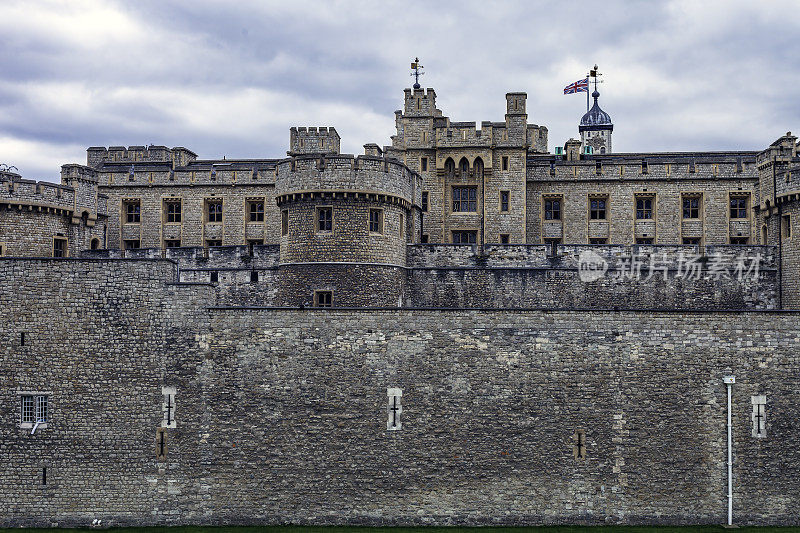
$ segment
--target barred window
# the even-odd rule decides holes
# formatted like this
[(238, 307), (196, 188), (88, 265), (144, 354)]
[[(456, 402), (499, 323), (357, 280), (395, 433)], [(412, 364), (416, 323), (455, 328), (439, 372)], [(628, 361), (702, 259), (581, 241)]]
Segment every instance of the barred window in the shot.
[(63, 237), (54, 237), (53, 242), (53, 257), (67, 257), (67, 239)]
[(317, 210), (317, 230), (321, 232), (328, 232), (332, 231), (332, 207), (318, 207)]
[(140, 200), (128, 200), (124, 202), (124, 208), (126, 219), (126, 223), (131, 224), (140, 223), (140, 208), (141, 210)]
[(180, 200), (166, 200), (164, 204), (165, 206), (165, 219), (167, 223), (180, 223), (182, 219), (182, 205)]
[(383, 214), (381, 209), (369, 209), (369, 233), (383, 233), (383, 225), (382, 216)]
[(746, 219), (748, 216), (747, 211), (748, 197), (742, 196), (730, 197), (730, 219)]
[(25, 424), (46, 423), (48, 420), (48, 395), (22, 395), (20, 398), (20, 423)]
[(546, 199), (544, 203), (545, 205), (544, 211), (545, 213), (545, 220), (561, 220), (561, 199)]
[(509, 212), (510, 196), (510, 191), (500, 191), (500, 212)]
[(264, 222), (264, 201), (248, 201), (249, 220), (252, 222)]
[(606, 220), (606, 215), (607, 199), (603, 198), (594, 198), (590, 200), (590, 219), (595, 220)]
[(653, 202), (652, 198), (636, 198), (636, 219), (653, 219)]
[(467, 186), (469, 187), (453, 187), (453, 212), (477, 212), (477, 203), (476, 199), (477, 195), (477, 187)]
[(683, 219), (696, 219), (700, 218), (701, 196), (685, 196), (683, 199)]

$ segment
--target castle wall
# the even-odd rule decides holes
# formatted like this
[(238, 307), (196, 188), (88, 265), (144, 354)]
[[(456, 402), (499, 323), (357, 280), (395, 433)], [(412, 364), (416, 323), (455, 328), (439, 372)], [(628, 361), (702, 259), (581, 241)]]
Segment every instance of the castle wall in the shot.
[[(726, 403), (722, 374), (733, 373), (734, 515), (737, 524), (798, 524), (790, 496), (800, 490), (800, 451), (791, 445), (800, 397), (791, 376), (800, 370), (796, 341), (800, 333), (796, 312), (642, 312), (207, 309), (214, 300), (208, 284), (171, 284), (176, 267), (168, 261), (32, 261), (0, 259), (0, 284), (14, 289), (0, 292), (0, 303), (15, 320), (0, 332), (0, 414), (7, 428), (0, 452), (0, 526), (88, 525), (97, 517), (106, 525), (223, 524), (227, 523), (378, 524), (718, 523), (725, 519)], [(50, 420), (34, 433), (16, 426), (20, 391), (50, 392)], [(156, 438), (163, 419), (161, 387), (175, 387), (175, 428), (166, 428), (166, 455), (159, 460)], [(402, 388), (401, 431), (387, 431), (387, 388)], [(766, 395), (766, 437), (754, 437), (751, 396)], [(47, 467), (47, 484), (41, 484), (42, 468)]]
[[(779, 289), (776, 247), (746, 246), (707, 246), (701, 254), (696, 246), (558, 246), (555, 255), (549, 246), (522, 246), (490, 245), (483, 247), (458, 245), (444, 246), (419, 245), (409, 247), (408, 307), (477, 308), (686, 309), (779, 309)], [(602, 263), (603, 270), (596, 279), (585, 277), (590, 273), (582, 269), (590, 262)]]
[[(702, 244), (728, 244), (732, 238), (747, 237), (749, 245), (759, 242), (753, 207), (759, 203), (756, 169), (753, 160), (731, 156), (700, 162), (672, 159), (643, 157), (638, 160), (612, 156), (612, 158), (548, 162), (541, 158), (528, 160), (527, 207), (528, 243), (536, 243), (548, 238), (556, 238), (567, 244), (589, 243), (589, 238), (603, 238), (613, 244), (633, 244), (637, 238), (653, 238), (656, 244), (680, 244), (684, 238), (700, 238)], [(686, 194), (702, 194), (702, 205), (699, 219), (682, 219), (682, 197)], [(743, 194), (748, 197), (747, 219), (730, 219), (729, 197)], [(607, 213), (605, 220), (591, 220), (589, 210), (590, 196), (607, 197)], [(634, 217), (637, 196), (654, 198), (652, 219), (638, 220)], [(560, 221), (546, 220), (543, 211), (545, 198), (562, 198), (562, 215)]]

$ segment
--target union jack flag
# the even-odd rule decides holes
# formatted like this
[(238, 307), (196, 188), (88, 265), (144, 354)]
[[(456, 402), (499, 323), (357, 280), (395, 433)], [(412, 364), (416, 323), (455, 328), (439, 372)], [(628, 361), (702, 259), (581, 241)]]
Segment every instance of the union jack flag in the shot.
[(564, 88), (564, 94), (571, 94), (579, 92), (588, 92), (588, 87), (589, 85), (588, 78), (586, 78), (575, 82), (569, 85)]

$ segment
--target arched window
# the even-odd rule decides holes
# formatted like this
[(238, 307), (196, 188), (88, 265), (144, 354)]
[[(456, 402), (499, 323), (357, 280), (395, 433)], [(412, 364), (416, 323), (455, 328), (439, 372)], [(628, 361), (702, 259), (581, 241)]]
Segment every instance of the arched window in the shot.
[(465, 158), (460, 159), (459, 168), (461, 175), (465, 177), (469, 175), (469, 163), (467, 159)]
[(90, 243), (90, 248), (93, 250), (97, 250), (99, 247), (99, 239), (95, 238), (93, 238)]
[(445, 162), (445, 172), (448, 177), (453, 177), (455, 174), (455, 163), (452, 158), (448, 158)]
[(605, 154), (606, 153), (606, 149), (605, 147), (601, 147), (600, 152), (601, 154)]
[(481, 158), (479, 157), (477, 158), (476, 158), (473, 166), (474, 170), (474, 174), (476, 178), (481, 178), (483, 177), (484, 169), (484, 164)]

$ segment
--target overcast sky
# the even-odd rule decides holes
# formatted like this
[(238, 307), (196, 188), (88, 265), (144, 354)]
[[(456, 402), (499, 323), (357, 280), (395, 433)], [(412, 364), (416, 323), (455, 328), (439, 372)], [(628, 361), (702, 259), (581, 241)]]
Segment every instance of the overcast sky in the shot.
[(389, 144), (394, 128), (393, 111), (402, 107), (403, 88), (410, 86), (409, 63), (417, 54), (426, 68), (422, 86), (436, 88), (439, 108), (454, 121), (503, 121), (506, 91), (527, 91), (529, 121), (549, 127), (551, 148), (577, 135), (577, 124), (586, 107), (585, 95), (563, 95), (563, 86), (580, 78), (596, 62), (603, 74), (601, 105), (614, 119), (614, 151), (761, 149), (788, 130), (800, 130), (800, 9), (797, 1), (688, 1), (499, 2), (479, 1), (271, 2), (147, 1), (127, 2), (70, 0), (47, 2), (3, 0), (0, 4), (0, 162), (16, 166), (25, 178), (57, 181), (61, 163), (84, 162), (86, 146), (162, 144), (192, 148), (202, 158), (285, 157), (290, 125), (335, 126), (342, 137), (342, 151), (362, 153), (364, 143)]

